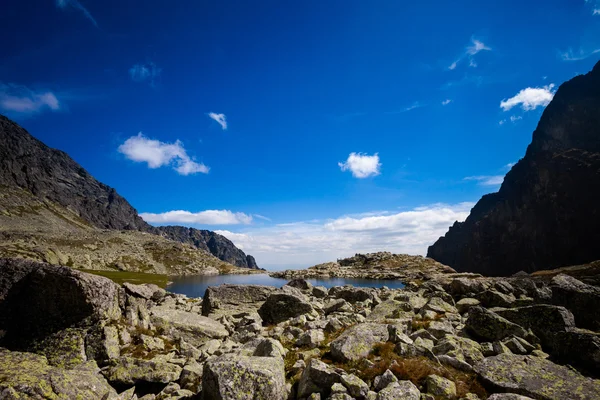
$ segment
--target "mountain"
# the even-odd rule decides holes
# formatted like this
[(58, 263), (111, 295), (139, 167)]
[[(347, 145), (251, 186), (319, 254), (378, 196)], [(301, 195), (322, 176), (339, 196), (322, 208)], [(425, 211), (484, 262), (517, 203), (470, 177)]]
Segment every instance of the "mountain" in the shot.
[[(221, 260), (242, 268), (258, 268), (252, 256), (247, 255), (230, 241), (217, 233), (181, 227), (154, 227), (146, 223), (132, 206), (112, 188), (98, 181), (64, 152), (50, 148), (8, 118), (0, 115), (0, 206), (8, 213), (7, 209), (11, 208), (9, 222), (5, 213), (0, 232), (7, 230), (2, 227), (11, 226), (12, 237), (16, 236), (20, 223), (24, 231), (29, 231), (28, 225), (34, 225), (43, 230), (47, 229), (50, 222), (70, 231), (72, 227), (68, 227), (55, 221), (56, 214), (68, 220), (76, 219), (81, 226), (103, 230), (120, 230), (154, 234), (170, 240), (188, 244), (213, 255)], [(43, 217), (37, 216), (35, 221), (31, 221), (33, 206), (34, 211), (43, 209), (45, 213)], [(15, 207), (25, 208), (25, 218), (21, 215), (15, 219)]]
[(522, 270), (527, 272), (589, 262), (600, 258), (600, 125), (600, 62), (588, 74), (576, 77), (561, 85), (551, 102), (544, 111), (525, 155), (507, 174), (499, 191), (482, 197), (463, 223), (456, 222), (447, 233), (428, 249), (428, 256), (459, 271), (470, 271), (490, 275), (509, 275)]

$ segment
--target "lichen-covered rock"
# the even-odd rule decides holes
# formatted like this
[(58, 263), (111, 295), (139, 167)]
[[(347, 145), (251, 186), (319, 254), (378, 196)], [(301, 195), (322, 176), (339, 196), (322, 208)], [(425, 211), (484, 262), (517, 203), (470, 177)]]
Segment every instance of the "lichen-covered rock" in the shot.
[(133, 296), (142, 298), (148, 300), (159, 300), (165, 297), (166, 291), (162, 289), (156, 285), (152, 284), (144, 284), (138, 285), (127, 282), (123, 283), (123, 287), (128, 294)]
[(569, 368), (555, 364), (547, 360), (537, 357), (502, 354), (497, 356), (486, 358), (475, 366), (475, 370), (483, 380), (487, 384), (499, 391), (508, 391), (541, 400), (556, 400), (560, 399), (581, 400), (587, 400), (598, 399), (600, 394), (600, 381), (587, 378)]
[(344, 362), (357, 360), (368, 355), (376, 343), (389, 341), (389, 332), (387, 324), (367, 323), (362, 323), (353, 326), (344, 331), (340, 336), (330, 343), (330, 347), (332, 356), (335, 360)]
[(336, 383), (339, 383), (341, 379), (340, 375), (323, 362), (315, 358), (314, 358), (309, 361), (300, 378), (297, 393), (298, 398), (305, 398), (316, 393), (321, 394), (325, 397), (329, 394), (331, 386)]
[(373, 385), (375, 389), (375, 390), (379, 391), (383, 389), (393, 382), (397, 382), (398, 380), (394, 374), (388, 369), (381, 375), (374, 378)]
[(220, 339), (227, 337), (230, 334), (222, 324), (210, 318), (204, 317), (194, 313), (173, 309), (165, 306), (153, 307), (151, 313), (151, 320), (154, 325), (168, 335), (176, 339), (183, 339), (187, 342), (195, 346), (199, 346), (211, 339), (219, 338)]
[(512, 393), (496, 393), (487, 398), (489, 399), (487, 400), (533, 400), (532, 398)]
[(416, 386), (412, 382), (408, 381), (399, 381), (392, 383), (382, 390), (378, 392), (376, 399), (379, 400), (396, 400), (400, 399), (407, 400), (420, 400), (420, 392)]
[(167, 383), (177, 381), (181, 375), (182, 369), (180, 366), (173, 364), (160, 359), (155, 359), (147, 360), (125, 356), (110, 361), (108, 367), (103, 370), (103, 374), (109, 382), (122, 385), (134, 385), (140, 382), (157, 383)]
[(269, 295), (263, 305), (259, 308), (258, 312), (262, 319), (267, 323), (279, 323), (287, 320), (313, 311), (313, 307), (300, 292), (296, 293), (292, 290), (275, 292)]
[(59, 399), (63, 400), (78, 399), (103, 400), (117, 400), (117, 393), (100, 374), (96, 364), (92, 361), (79, 365), (72, 369), (67, 370), (50, 366), (45, 357), (36, 354), (19, 352), (13, 352), (0, 348), (0, 398), (13, 399)]
[(492, 341), (501, 340), (509, 336), (513, 335), (525, 338), (529, 336), (526, 330), (522, 327), (513, 323), (493, 312), (482, 307), (477, 306), (470, 309), (466, 323), (466, 327), (478, 337), (482, 339)]
[(361, 379), (355, 375), (351, 374), (343, 374), (341, 377), (341, 383), (348, 389), (348, 393), (353, 397), (362, 398), (366, 397), (369, 390), (369, 386)]
[(335, 298), (343, 299), (351, 303), (360, 302), (373, 299), (373, 295), (370, 290), (363, 288), (358, 288), (348, 285), (344, 286), (340, 286), (332, 287), (329, 291), (329, 295)]
[(461, 314), (462, 314), (468, 311), (471, 307), (480, 305), (480, 301), (474, 298), (463, 298), (456, 303), (456, 307)]
[(195, 360), (191, 360), (185, 364), (182, 370), (180, 377), (180, 384), (182, 388), (192, 391), (194, 393), (198, 393), (201, 389), (202, 380), (203, 372), (203, 365), (199, 364)]
[(426, 380), (427, 393), (434, 395), (438, 398), (445, 399), (454, 399), (456, 396), (456, 386), (454, 382), (448, 379), (441, 377), (437, 375), (429, 375)]
[(494, 310), (496, 314), (526, 329), (531, 329), (535, 335), (542, 339), (542, 343), (551, 337), (554, 333), (561, 332), (565, 332), (575, 328), (575, 321), (572, 313), (564, 307), (551, 305), (540, 304), (531, 306)]
[(222, 356), (207, 362), (204, 366), (204, 372), (202, 380), (202, 392), (205, 400), (285, 400), (288, 394), (286, 388), (283, 359), (275, 358), (235, 356)]
[(226, 284), (224, 285), (208, 287), (203, 298), (202, 307), (202, 315), (216, 318), (222, 315), (226, 315), (237, 314), (243, 312), (256, 312), (266, 300), (269, 295), (276, 290), (274, 287), (257, 285), (234, 285)]

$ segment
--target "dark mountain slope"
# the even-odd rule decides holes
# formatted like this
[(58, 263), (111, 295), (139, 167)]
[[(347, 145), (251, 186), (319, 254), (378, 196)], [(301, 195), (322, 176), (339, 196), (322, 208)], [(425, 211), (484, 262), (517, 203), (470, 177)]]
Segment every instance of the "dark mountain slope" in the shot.
[(553, 100), (545, 109), (525, 156), (507, 174), (499, 192), (483, 196), (464, 223), (454, 223), (445, 236), (429, 247), (428, 256), (459, 271), (471, 271), (491, 275), (509, 275), (522, 270), (527, 272), (589, 262), (600, 258), (600, 136), (600, 62), (590, 73), (576, 77), (560, 86)]
[(76, 162), (64, 152), (50, 148), (30, 134), (24, 129), (6, 117), (0, 115), (0, 193), (3, 187), (25, 189), (41, 200), (46, 199), (71, 211), (96, 228), (104, 229), (141, 231), (156, 234), (172, 240), (191, 244), (212, 254), (222, 260), (243, 268), (258, 268), (252, 256), (248, 256), (226, 238), (214, 232), (181, 227), (152, 227), (143, 220), (132, 206), (112, 188), (98, 181)]

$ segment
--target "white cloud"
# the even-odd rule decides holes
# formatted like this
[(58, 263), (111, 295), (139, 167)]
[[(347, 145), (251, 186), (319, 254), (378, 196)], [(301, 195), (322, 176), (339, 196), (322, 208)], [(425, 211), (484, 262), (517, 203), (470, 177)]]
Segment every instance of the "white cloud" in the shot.
[(593, 15), (600, 15), (600, 9), (594, 9), (593, 11)]
[(499, 121), (499, 125), (504, 125), (506, 123), (506, 119), (501, 120)]
[(83, 13), (86, 18), (92, 22), (97, 28), (98, 26), (97, 22), (92, 15), (79, 1), (75, 0), (56, 0), (56, 6), (61, 9), (73, 8)]
[(465, 51), (458, 59), (451, 63), (448, 67), (449, 70), (453, 70), (457, 68), (458, 65), (463, 59), (468, 58), (469, 62), (469, 66), (474, 68), (477, 67), (477, 63), (475, 61), (473, 57), (482, 51), (490, 51), (493, 49), (479, 40), (472, 38), (471, 40), (471, 44), (466, 47)]
[(371, 156), (361, 153), (356, 153), (352, 152), (344, 163), (340, 162), (338, 164), (342, 171), (350, 170), (355, 178), (365, 178), (378, 175), (380, 174), (381, 163), (380, 163), (378, 152)]
[(504, 166), (504, 168), (510, 170), (515, 164), (516, 166), (516, 162), (511, 162), (513, 163), (509, 163)]
[(5, 112), (11, 113), (32, 115), (46, 110), (57, 111), (61, 110), (61, 104), (55, 94), (49, 91), (35, 91), (22, 86), (11, 84), (0, 84), (0, 109)]
[(521, 90), (518, 94), (511, 98), (501, 101), (500, 106), (504, 111), (508, 111), (514, 107), (520, 105), (523, 110), (528, 111), (533, 110), (540, 106), (546, 107), (550, 103), (554, 96), (555, 91), (553, 91), (554, 83), (540, 88), (533, 88), (529, 87)]
[(444, 106), (449, 104), (453, 101), (451, 99), (447, 99), (443, 101), (442, 100), (442, 105), (444, 105)]
[(510, 121), (514, 123), (519, 120), (523, 120), (521, 119), (524, 117), (520, 116), (513, 115), (510, 117)]
[(178, 140), (174, 143), (167, 143), (147, 138), (141, 132), (136, 136), (132, 136), (119, 146), (118, 151), (123, 154), (129, 159), (136, 162), (146, 162), (149, 168), (153, 169), (165, 166), (170, 166), (181, 175), (188, 175), (198, 173), (209, 173), (209, 168), (205, 165), (194, 161), (187, 153), (181, 141)]
[(298, 222), (255, 228), (242, 232), (234, 232), (223, 230), (217, 232), (225, 236), (246, 252), (255, 256), (259, 265), (272, 269), (282, 269), (288, 267), (307, 267), (321, 262), (334, 261), (338, 258), (351, 256), (358, 252), (392, 251), (390, 252), (426, 255), (427, 247), (444, 234), (455, 221), (464, 221), (475, 203), (461, 203), (456, 205), (436, 204), (401, 212), (387, 212), (363, 213), (367, 216), (345, 216), (325, 221)]
[(464, 180), (471, 181), (477, 181), (479, 185), (484, 186), (495, 186), (500, 185), (502, 184), (504, 179), (504, 175), (496, 175), (494, 176), (475, 176), (465, 177)]
[(559, 57), (564, 61), (578, 61), (586, 59), (598, 53), (600, 53), (600, 49), (595, 49), (591, 51), (584, 51), (583, 49), (579, 49), (579, 51), (575, 51), (570, 48), (564, 52), (559, 52)]
[(215, 120), (222, 128), (224, 130), (228, 129), (227, 128), (227, 123), (225, 114), (220, 113), (220, 114), (212, 112), (211, 112), (207, 114), (211, 119)]
[(253, 214), (252, 216), (256, 218), (261, 219), (265, 221), (270, 221), (268, 222), (272, 221), (271, 219), (265, 216), (258, 214)]
[(140, 63), (136, 64), (129, 69), (129, 74), (132, 80), (139, 83), (144, 82), (148, 82), (150, 86), (155, 87), (156, 83), (162, 72), (162, 69), (158, 67), (155, 63), (151, 62), (147, 63)]
[(235, 213), (229, 210), (209, 210), (193, 213), (189, 211), (181, 210), (176, 210), (168, 212), (155, 214), (156, 213), (140, 213), (140, 216), (147, 222), (161, 224), (190, 224), (213, 225), (225, 225), (248, 224), (252, 223), (252, 216), (239, 212)]

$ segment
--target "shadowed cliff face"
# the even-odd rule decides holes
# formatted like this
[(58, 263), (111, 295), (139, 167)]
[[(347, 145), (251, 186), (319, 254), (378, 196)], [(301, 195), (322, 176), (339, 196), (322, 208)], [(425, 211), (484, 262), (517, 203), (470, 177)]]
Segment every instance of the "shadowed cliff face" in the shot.
[(155, 228), (146, 223), (132, 206), (112, 188), (98, 181), (64, 152), (50, 148), (32, 136), (18, 125), (0, 114), (0, 193), (3, 186), (11, 188), (17, 187), (25, 189), (39, 199), (47, 199), (74, 212), (82, 219), (96, 228), (120, 230), (132, 230), (153, 233), (169, 239), (193, 245), (212, 254), (222, 260), (243, 268), (258, 268), (253, 257), (245, 254), (226, 238), (214, 232), (182, 227)]
[(459, 271), (471, 271), (491, 275), (509, 275), (522, 270), (527, 272), (589, 262), (600, 258), (600, 150), (600, 62), (589, 74), (576, 77), (562, 85), (544, 112), (525, 155), (506, 176), (499, 192), (483, 196), (464, 223), (454, 223), (447, 234), (428, 248), (428, 256)]

